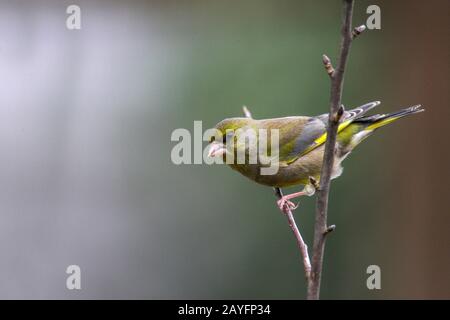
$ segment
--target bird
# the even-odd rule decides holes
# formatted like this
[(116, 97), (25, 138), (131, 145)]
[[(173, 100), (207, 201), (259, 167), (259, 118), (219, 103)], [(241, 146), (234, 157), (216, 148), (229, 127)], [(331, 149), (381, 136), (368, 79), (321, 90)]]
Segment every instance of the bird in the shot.
[[(267, 119), (255, 119), (248, 117), (235, 117), (222, 120), (214, 128), (216, 134), (209, 139), (209, 145), (208, 156), (212, 158), (220, 158), (232, 168), (253, 181), (263, 185), (272, 187), (279, 191), (283, 188), (301, 185), (305, 186), (301, 191), (286, 195), (280, 195), (277, 205), (281, 211), (293, 210), (299, 207), (289, 200), (302, 196), (313, 196), (320, 180), (325, 144), (327, 137), (328, 113), (315, 116), (295, 116)], [(380, 128), (405, 116), (419, 113), (425, 110), (421, 105), (416, 105), (391, 113), (366, 116), (367, 112), (381, 104), (378, 100), (347, 111), (344, 109), (339, 121), (331, 179), (339, 177), (343, 172), (342, 162), (360, 143)], [(250, 161), (250, 144), (245, 136), (249, 137), (248, 132), (255, 132), (256, 144), (260, 142), (261, 138), (260, 130), (271, 132), (277, 129), (278, 137), (278, 151), (271, 147), (273, 143), (268, 143), (267, 154), (272, 161), (276, 161), (277, 171), (273, 174), (262, 174), (261, 168), (267, 167), (267, 163), (260, 160)], [(238, 152), (242, 152), (245, 161), (239, 161)], [(276, 157), (270, 157), (276, 153)]]

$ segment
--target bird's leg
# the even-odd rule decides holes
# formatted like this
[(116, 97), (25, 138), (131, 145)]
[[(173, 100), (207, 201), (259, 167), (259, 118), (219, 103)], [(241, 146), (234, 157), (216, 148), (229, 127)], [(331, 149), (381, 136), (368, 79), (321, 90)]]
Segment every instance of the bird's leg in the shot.
[(277, 202), (277, 204), (279, 208), (282, 212), (286, 212), (286, 210), (294, 210), (299, 206), (299, 202), (296, 206), (292, 201), (291, 203), (290, 199), (296, 198), (302, 196), (311, 196), (315, 193), (315, 189), (314, 187), (310, 185), (306, 185), (303, 190), (298, 192), (287, 195), (282, 195), (281, 190), (282, 189), (276, 188), (275, 187), (275, 191), (279, 199)]
[(289, 200), (291, 199), (306, 195), (307, 194), (303, 191), (299, 191), (301, 192), (298, 192), (283, 196), (277, 201), (277, 204), (280, 210), (284, 212), (285, 209), (288, 208), (291, 210), (295, 210), (299, 205), (299, 203), (298, 202), (296, 206), (292, 201)]

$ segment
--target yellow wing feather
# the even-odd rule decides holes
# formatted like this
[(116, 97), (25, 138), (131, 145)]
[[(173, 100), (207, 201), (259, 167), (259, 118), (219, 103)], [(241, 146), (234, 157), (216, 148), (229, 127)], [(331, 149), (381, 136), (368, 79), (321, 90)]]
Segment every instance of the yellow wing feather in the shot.
[[(327, 137), (327, 133), (326, 132), (323, 134), (318, 138), (307, 148), (306, 148), (300, 156), (300, 157), (310, 152), (319, 146), (326, 142)], [(341, 123), (338, 127), (338, 133), (347, 127), (353, 120), (354, 119), (350, 120), (347, 120)]]

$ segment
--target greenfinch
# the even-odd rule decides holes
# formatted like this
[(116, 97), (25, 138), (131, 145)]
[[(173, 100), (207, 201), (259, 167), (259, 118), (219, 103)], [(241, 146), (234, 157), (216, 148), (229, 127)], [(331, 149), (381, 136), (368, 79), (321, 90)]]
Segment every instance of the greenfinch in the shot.
[[(299, 185), (305, 186), (302, 191), (281, 197), (278, 201), (278, 205), (282, 211), (287, 207), (294, 210), (296, 206), (289, 200), (296, 197), (314, 194), (315, 188), (314, 181), (319, 182), (321, 173), (328, 120), (328, 113), (313, 117), (305, 116), (298, 116), (258, 120), (250, 118), (239, 117), (226, 119), (218, 123), (215, 127), (219, 134), (210, 139), (209, 157), (221, 157), (233, 169), (250, 179), (260, 184), (277, 188)], [(342, 161), (350, 154), (352, 150), (377, 129), (407, 115), (414, 114), (425, 111), (419, 104), (393, 113), (364, 116), (368, 111), (379, 105), (380, 101), (375, 101), (343, 113), (340, 120), (335, 151), (335, 158), (332, 173), (332, 179), (339, 177), (342, 172)], [(277, 164), (277, 171), (273, 174), (261, 174), (261, 169), (266, 165), (258, 161), (252, 163), (236, 161), (236, 155), (238, 151), (243, 151), (248, 161), (249, 145), (238, 142), (241, 135), (249, 130), (260, 132), (261, 129), (269, 131), (277, 130), (278, 137)], [(267, 152), (270, 156), (274, 151), (269, 142)], [(232, 140), (231, 149), (227, 144)], [(260, 139), (258, 132), (256, 140)]]

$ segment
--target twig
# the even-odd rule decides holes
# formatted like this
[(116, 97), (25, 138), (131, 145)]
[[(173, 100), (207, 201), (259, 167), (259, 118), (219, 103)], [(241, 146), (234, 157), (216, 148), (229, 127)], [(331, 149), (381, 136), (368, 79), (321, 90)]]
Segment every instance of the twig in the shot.
[(324, 155), (316, 206), (312, 263), (312, 268), (308, 284), (307, 299), (319, 299), (320, 287), (321, 278), (326, 235), (334, 230), (334, 226), (327, 227), (327, 214), (330, 183), (334, 161), (334, 153), (337, 136), (337, 131), (340, 119), (344, 111), (341, 102), (344, 74), (352, 39), (362, 32), (364, 28), (359, 27), (354, 29), (354, 36), (352, 33), (352, 17), (354, 0), (343, 0), (343, 17), (341, 31), (341, 36), (340, 55), (337, 68), (333, 71), (330, 59), (324, 55), (323, 61), (331, 80), (330, 101), (330, 109)]
[[(287, 206), (284, 210), (291, 228), (297, 241), (297, 244), (302, 255), (306, 278), (308, 283), (307, 299), (319, 299), (321, 277), (326, 236), (336, 229), (335, 225), (327, 226), (327, 211), (331, 177), (334, 164), (334, 153), (337, 137), (337, 132), (340, 120), (345, 112), (344, 106), (341, 103), (343, 84), (345, 69), (349, 53), (352, 40), (362, 33), (365, 29), (365, 26), (359, 26), (351, 30), (354, 0), (343, 0), (343, 18), (341, 30), (341, 38), (340, 53), (337, 70), (334, 68), (329, 57), (323, 54), (323, 63), (328, 74), (331, 80), (330, 99), (330, 110), (327, 131), (327, 140), (326, 140), (321, 173), (320, 184), (312, 177), (310, 177), (310, 183), (318, 193), (316, 208), (312, 264), (309, 257), (308, 249), (297, 226), (291, 210)], [(243, 106), (243, 111), (246, 118), (253, 118), (247, 107)], [(279, 199), (283, 196), (280, 188), (274, 188), (276, 194)]]
[[(297, 242), (297, 245), (301, 253), (305, 272), (305, 278), (309, 281), (311, 270), (311, 264), (308, 252), (308, 247), (304, 241), (300, 232), (297, 226), (291, 210), (289, 207), (285, 207), (284, 212), (288, 220), (289, 225), (293, 232)], [(278, 199), (281, 199), (283, 195), (280, 188), (274, 188), (275, 193)]]

